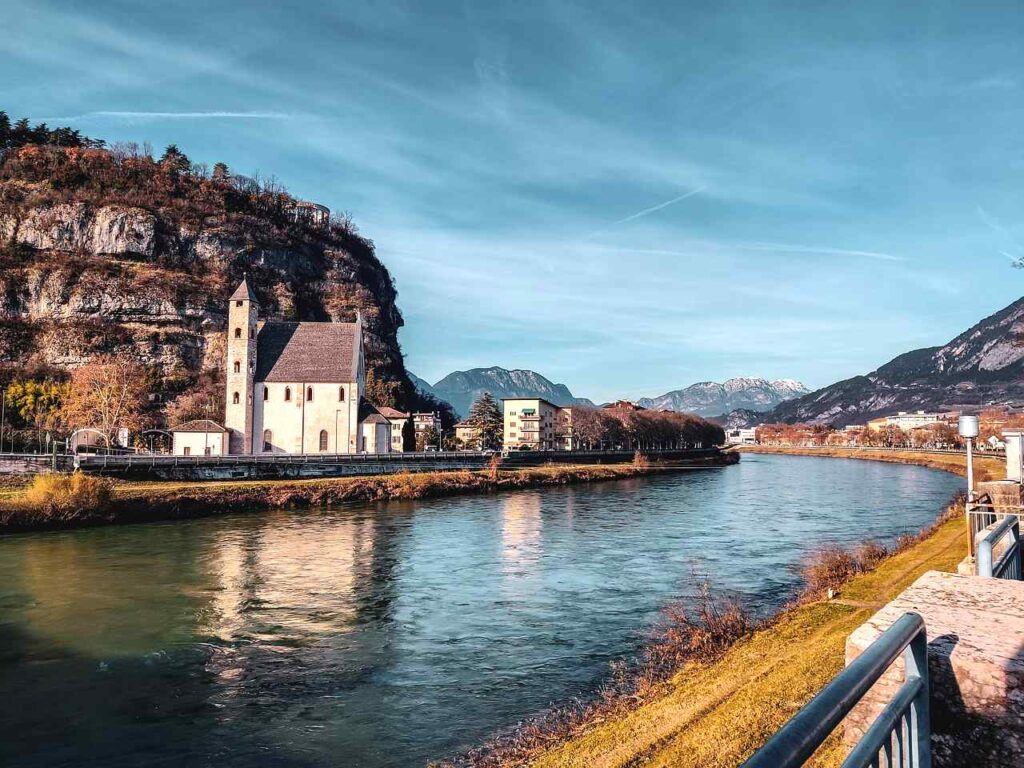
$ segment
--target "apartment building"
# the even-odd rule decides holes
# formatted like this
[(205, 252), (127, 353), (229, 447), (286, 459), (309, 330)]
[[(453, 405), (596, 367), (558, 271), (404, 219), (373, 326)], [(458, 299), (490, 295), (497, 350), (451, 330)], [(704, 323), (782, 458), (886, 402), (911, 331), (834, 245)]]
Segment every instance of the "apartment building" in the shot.
[[(562, 408), (542, 398), (512, 398), (503, 400), (504, 438), (504, 446), (506, 450), (563, 450), (571, 441), (571, 408)], [(570, 413), (563, 414), (562, 410)]]

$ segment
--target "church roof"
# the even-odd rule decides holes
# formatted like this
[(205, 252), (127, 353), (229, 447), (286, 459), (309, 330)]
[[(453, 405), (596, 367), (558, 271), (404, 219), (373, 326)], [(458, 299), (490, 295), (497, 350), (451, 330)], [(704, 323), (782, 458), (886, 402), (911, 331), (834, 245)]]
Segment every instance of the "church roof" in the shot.
[(357, 381), (360, 323), (302, 322), (267, 322), (258, 330), (255, 380), (261, 382), (347, 383)]
[(364, 398), (361, 397), (358, 410), (358, 421), (362, 423), (389, 423), (377, 408)]
[(245, 300), (257, 302), (255, 295), (248, 283), (247, 278), (244, 278), (230, 298), (230, 301)]

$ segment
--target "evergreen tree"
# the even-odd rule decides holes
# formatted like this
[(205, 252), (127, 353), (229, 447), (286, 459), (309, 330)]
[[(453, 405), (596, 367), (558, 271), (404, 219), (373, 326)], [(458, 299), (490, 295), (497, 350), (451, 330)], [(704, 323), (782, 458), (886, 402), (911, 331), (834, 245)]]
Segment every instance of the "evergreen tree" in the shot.
[(500, 407), (491, 392), (484, 392), (471, 406), (468, 421), (480, 430), (481, 448), (499, 449), (502, 445), (503, 429), (503, 415)]
[(213, 168), (212, 177), (214, 180), (227, 181), (230, 177), (230, 173), (227, 165), (223, 162), (217, 162)]
[(191, 165), (189, 158), (174, 144), (170, 144), (165, 150), (159, 161), (161, 166), (175, 173), (186, 172), (190, 169)]

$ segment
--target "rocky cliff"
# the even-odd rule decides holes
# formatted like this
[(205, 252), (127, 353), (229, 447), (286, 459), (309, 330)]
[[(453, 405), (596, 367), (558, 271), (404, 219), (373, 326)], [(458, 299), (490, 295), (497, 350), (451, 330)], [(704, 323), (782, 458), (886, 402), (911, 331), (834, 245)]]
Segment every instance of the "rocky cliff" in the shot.
[(400, 401), (412, 396), (413, 389), (405, 374), (396, 334), (402, 323), (391, 275), (375, 256), (372, 243), (359, 235), (346, 219), (314, 226), (294, 216), (295, 201), (278, 188), (223, 174), (219, 178), (133, 152), (27, 146), (0, 155), (0, 366), (19, 372), (74, 368), (98, 354), (131, 348), (153, 369), (155, 386), (173, 394), (222, 364), (227, 297), (244, 274), (248, 274), (266, 318), (350, 322), (358, 309), (366, 317), (368, 362), (378, 380), (392, 380)]

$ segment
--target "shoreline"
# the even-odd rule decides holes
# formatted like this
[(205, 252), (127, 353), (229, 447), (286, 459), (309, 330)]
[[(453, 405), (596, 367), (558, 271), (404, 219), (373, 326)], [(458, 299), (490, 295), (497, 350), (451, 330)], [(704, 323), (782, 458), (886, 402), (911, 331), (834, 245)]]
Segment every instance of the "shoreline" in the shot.
[(318, 479), (185, 482), (167, 481), (113, 481), (111, 499), (99, 508), (77, 510), (70, 514), (50, 515), (29, 505), (20, 490), (0, 494), (0, 535), (47, 530), (65, 530), (82, 527), (189, 519), (242, 512), (255, 512), (289, 508), (322, 507), (343, 503), (409, 500), (519, 490), (624, 479), (696, 469), (725, 467), (740, 462), (737, 454), (724, 452), (710, 460), (698, 460), (685, 464), (660, 464), (654, 461), (626, 464), (551, 465), (511, 470), (493, 469), (440, 471)]
[[(966, 456), (961, 453), (938, 453), (918, 452), (911, 449), (900, 450), (838, 447), (804, 447), (748, 445), (730, 449), (737, 453), (788, 455), (827, 458), (842, 458), (921, 466), (939, 470), (966, 477)], [(1005, 473), (1005, 459), (1001, 457), (994, 457), (975, 454), (974, 461), (975, 481), (986, 481), (1000, 479)]]
[[(756, 630), (731, 642), (720, 655), (710, 660), (686, 661), (658, 691), (623, 710), (595, 714), (594, 719), (573, 723), (566, 731), (542, 737), (543, 744), (519, 745), (509, 760), (499, 756), (504, 742), (501, 736), (457, 765), (484, 766), (533, 766), (537, 768), (624, 768), (640, 763), (665, 768), (728, 768), (743, 762), (845, 666), (845, 637), (927, 570), (955, 571), (964, 550), (966, 530), (959, 516), (948, 519), (951, 503), (936, 511), (935, 522), (923, 529), (911, 546), (892, 552), (875, 566), (845, 581), (833, 599), (796, 596), (790, 604), (766, 619)], [(745, 446), (733, 452), (868, 460), (923, 466), (963, 476), (966, 470), (965, 455), (882, 451), (863, 449)], [(837, 731), (826, 741), (809, 764), (838, 768), (847, 754)], [(1001, 477), (1006, 462), (990, 457), (975, 458), (975, 473), (979, 481)], [(527, 720), (517, 731), (528, 733), (535, 721)]]

